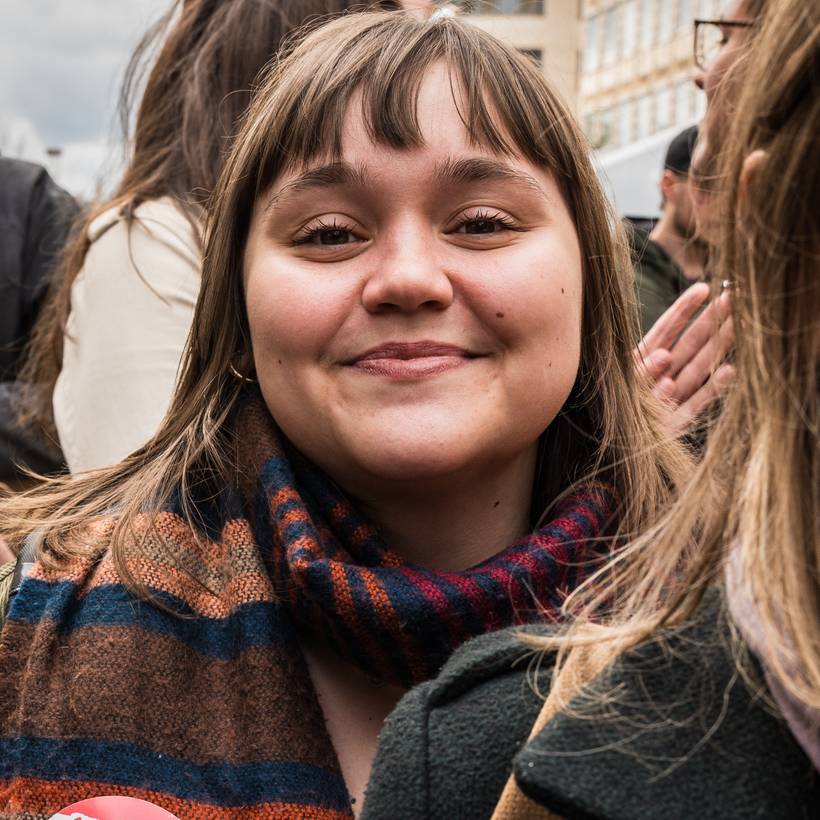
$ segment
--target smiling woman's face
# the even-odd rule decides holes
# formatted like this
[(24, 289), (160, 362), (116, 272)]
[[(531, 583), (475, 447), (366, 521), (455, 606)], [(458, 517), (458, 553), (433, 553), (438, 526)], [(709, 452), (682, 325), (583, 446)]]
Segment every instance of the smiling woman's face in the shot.
[(344, 123), (341, 162), (329, 165), (319, 161), (281, 176), (256, 203), (244, 259), (244, 283), (256, 373), (266, 404), (288, 439), (350, 492), (365, 494), (387, 488), (385, 482), (420, 481), (482, 474), (518, 463), (531, 471), (538, 438), (564, 404), (576, 377), (580, 354), (582, 283), (580, 250), (571, 216), (550, 174), (520, 158), (499, 157), (471, 144), (454, 104), (447, 69), (436, 66), (422, 81), (417, 108), (424, 145), (402, 151), (372, 143), (354, 100)]

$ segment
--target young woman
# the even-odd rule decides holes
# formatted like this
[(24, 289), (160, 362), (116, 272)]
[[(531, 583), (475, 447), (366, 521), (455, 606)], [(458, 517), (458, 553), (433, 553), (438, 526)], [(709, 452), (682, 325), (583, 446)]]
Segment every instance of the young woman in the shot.
[[(130, 131), (134, 92), (143, 91), (136, 113), (127, 167), (113, 197), (86, 215), (66, 253), (58, 289), (39, 324), (23, 378), (27, 383), (40, 385), (38, 402), (26, 414), (57, 435), (71, 473), (113, 464), (145, 443), (156, 432), (169, 404), (199, 290), (201, 277), (203, 203), (215, 184), (250, 97), (254, 80), (291, 31), (305, 22), (345, 11), (354, 5), (346, 0), (312, 0), (296, 3), (285, 0), (174, 0), (166, 15), (144, 36), (129, 65), (122, 93), (121, 110), (124, 132)], [(160, 43), (142, 91), (146, 59)]]
[[(681, 498), (647, 534), (619, 550), (609, 565), (569, 599), (566, 612), (579, 618), (567, 634), (523, 640), (517, 629), (469, 642), (447, 665), (437, 680), (416, 689), (396, 708), (383, 733), (363, 816), (403, 818), (465, 816), (512, 820), (528, 818), (783, 818), (815, 817), (820, 800), (820, 474), (818, 368), (820, 349), (820, 226), (814, 201), (820, 182), (820, 166), (815, 148), (820, 121), (820, 7), (797, 0), (772, 3), (745, 61), (728, 70), (727, 87), (744, 88), (740, 99), (718, 93), (709, 105), (734, 104), (731, 118), (706, 115), (707, 129), (723, 122), (730, 131), (709, 131), (709, 144), (727, 146), (721, 161), (715, 224), (721, 225), (719, 270), (733, 281), (737, 385), (727, 396), (703, 460)], [(538, 680), (550, 692), (527, 744), (526, 710), (530, 723), (538, 710), (522, 698), (532, 646), (560, 651), (554, 676), (555, 651), (539, 657)], [(486, 750), (521, 748), (512, 761)], [(499, 802), (498, 784), (512, 769), (514, 775)]]
[(454, 648), (471, 636), (552, 614), (616, 531), (638, 532), (663, 509), (690, 466), (686, 455), (663, 435), (647, 384), (633, 362), (638, 321), (626, 248), (605, 202), (576, 123), (531, 62), (488, 34), (450, 17), (427, 22), (392, 13), (348, 16), (313, 32), (274, 67), (251, 106), (215, 191), (192, 334), (174, 401), (156, 437), (118, 466), (50, 484), (0, 504), (1, 533), (15, 542), (35, 531), (41, 557), (16, 595), (0, 641), (0, 810), (42, 816), (83, 796), (111, 793), (144, 797), (183, 817), (347, 817), (360, 806), (380, 725), (407, 686), (433, 676)]

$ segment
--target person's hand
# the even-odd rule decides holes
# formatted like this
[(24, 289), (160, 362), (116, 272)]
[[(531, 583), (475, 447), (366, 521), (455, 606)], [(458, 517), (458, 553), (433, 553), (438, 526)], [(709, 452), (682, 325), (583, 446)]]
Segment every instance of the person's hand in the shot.
[(732, 346), (734, 338), (730, 310), (730, 295), (727, 290), (706, 307), (688, 328), (687, 324), (708, 298), (711, 289), (704, 283), (697, 283), (685, 291), (651, 328), (635, 350), (636, 360), (655, 383), (653, 392), (670, 406), (667, 424), (670, 433), (676, 436), (683, 434), (694, 424), (702, 412), (720, 396), (734, 379), (735, 371), (731, 364), (721, 363)]
[[(16, 559), (15, 555), (12, 551), (7, 542), (2, 538), (0, 538), (0, 565)], [(6, 494), (11, 491), (7, 484), (0, 482), (0, 496)]]

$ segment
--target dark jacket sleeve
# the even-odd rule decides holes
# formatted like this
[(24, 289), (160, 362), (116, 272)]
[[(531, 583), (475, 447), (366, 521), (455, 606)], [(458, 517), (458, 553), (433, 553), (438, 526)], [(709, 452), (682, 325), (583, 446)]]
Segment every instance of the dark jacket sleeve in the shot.
[(23, 465), (37, 472), (46, 474), (60, 470), (64, 466), (61, 452), (56, 445), (51, 443), (42, 432), (21, 426), (17, 421), (18, 403), (25, 400), (24, 386), (18, 381), (0, 383), (0, 482), (12, 482), (21, 477), (19, 466)]
[(20, 428), (16, 416), (16, 403), (25, 400), (25, 387), (16, 380), (25, 348), (29, 341), (53, 277), (56, 264), (78, 212), (78, 207), (71, 196), (58, 186), (42, 167), (22, 161), (0, 158), (0, 481), (10, 481), (20, 476), (17, 464), (45, 473), (61, 468), (62, 460), (59, 451), (36, 431)]
[(643, 336), (651, 329), (663, 313), (671, 306), (686, 287), (681, 272), (670, 257), (642, 231), (629, 227), (632, 259), (635, 276), (636, 297), (638, 302), (641, 331)]
[(542, 689), (547, 689), (550, 666), (544, 663), (531, 680), (527, 673), (532, 654), (514, 631), (506, 631), (478, 637), (453, 655), (436, 680), (415, 688), (404, 697), (383, 727), (361, 820), (421, 820), (427, 818), (482, 820), (491, 816), (511, 770), (512, 757), (525, 744), (543, 701), (531, 686), (535, 678)]
[(36, 321), (57, 261), (79, 209), (71, 196), (58, 186), (43, 168), (34, 164), (0, 157), (0, 292), (3, 298), (0, 307), (0, 378), (7, 382), (15, 379), (22, 352)]
[(747, 673), (762, 682), (751, 686), (738, 671), (733, 643), (718, 589), (711, 590), (694, 623), (622, 656), (599, 680), (595, 688), (602, 700), (577, 706), (580, 714), (562, 714), (552, 720), (515, 758), (515, 779), (525, 795), (569, 820), (749, 820), (797, 820), (820, 817), (820, 792), (817, 774), (779, 716), (768, 705), (759, 670), (750, 665)]
[(29, 338), (52, 280), (59, 257), (64, 248), (73, 223), (77, 216), (79, 208), (73, 198), (53, 181), (44, 168), (36, 179), (32, 192), (26, 221), (23, 251), (21, 286), (23, 291), (21, 326), (25, 339)]

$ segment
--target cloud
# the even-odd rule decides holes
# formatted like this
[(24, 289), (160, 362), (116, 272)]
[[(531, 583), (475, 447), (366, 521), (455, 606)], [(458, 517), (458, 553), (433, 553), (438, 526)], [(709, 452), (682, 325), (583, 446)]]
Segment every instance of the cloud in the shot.
[(87, 195), (95, 189), (94, 175), (105, 158), (119, 154), (116, 124), (116, 99), (125, 68), (131, 53), (149, 25), (171, 6), (170, 0), (130, 0), (126, 2), (103, 0), (0, 0), (0, 144), (0, 150), (15, 156), (14, 143), (6, 134), (11, 130), (18, 141), (23, 136), (29, 145), (63, 149), (58, 165), (58, 176), (65, 176), (61, 183), (73, 191)]

